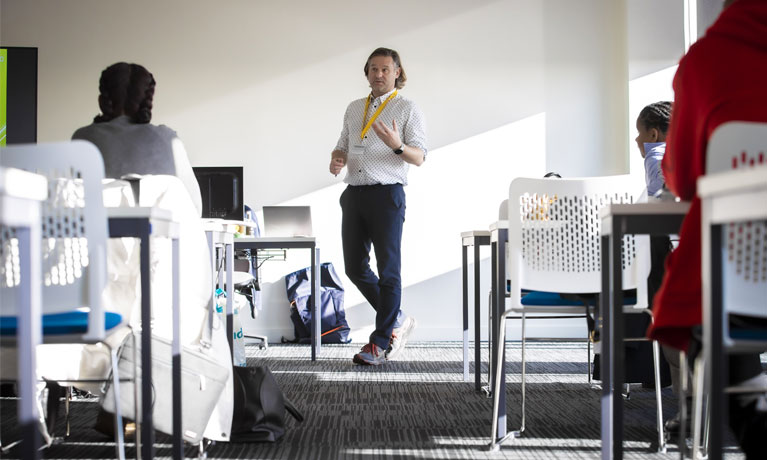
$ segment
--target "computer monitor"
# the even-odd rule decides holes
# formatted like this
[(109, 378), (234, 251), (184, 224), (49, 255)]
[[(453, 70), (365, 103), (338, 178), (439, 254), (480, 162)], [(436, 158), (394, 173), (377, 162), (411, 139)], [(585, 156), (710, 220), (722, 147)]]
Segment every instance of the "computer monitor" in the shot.
[(242, 221), (244, 213), (243, 196), (243, 167), (226, 167), (215, 166), (211, 167), (192, 167), (199, 185), (202, 197), (203, 210), (202, 218), (215, 218)]
[(37, 95), (38, 49), (30, 47), (14, 47), (0, 46), (0, 146), (25, 143), (35, 143), (37, 139)]

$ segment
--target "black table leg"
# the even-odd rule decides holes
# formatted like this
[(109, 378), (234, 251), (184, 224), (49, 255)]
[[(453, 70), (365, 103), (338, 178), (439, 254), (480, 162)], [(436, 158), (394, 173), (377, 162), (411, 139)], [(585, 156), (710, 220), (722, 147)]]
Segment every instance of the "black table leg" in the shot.
[[(462, 327), (463, 373), (463, 380), (464, 382), (468, 381), (469, 377), (468, 347), (469, 325), (468, 298), (468, 287), (467, 246), (462, 244)], [(476, 345), (476, 338), (475, 340), (475, 347)]]
[(172, 356), (172, 407), (173, 413), (172, 454), (174, 459), (183, 459), (184, 455), (182, 435), (182, 404), (181, 365), (180, 324), (180, 290), (179, 241), (177, 237), (172, 240), (172, 254), (173, 276), (172, 285), (173, 307), (173, 333)]
[(602, 236), (602, 296), (600, 312), (602, 316), (602, 379), (603, 385), (602, 394), (602, 459), (622, 460), (623, 420), (623, 403), (621, 390), (625, 371), (623, 343), (624, 333), (623, 329), (622, 308), (623, 303), (621, 251), (623, 235), (615, 230), (621, 228), (618, 219), (613, 218), (613, 227), (607, 236)]
[(728, 376), (728, 358), (723, 349), (723, 334), (722, 315), (723, 301), (722, 278), (722, 225), (711, 225), (710, 230), (710, 246), (709, 250), (711, 259), (710, 270), (711, 294), (710, 311), (703, 320), (706, 327), (710, 332), (711, 337), (704, 337), (704, 341), (706, 365), (710, 367), (710, 372), (705, 373), (710, 377), (710, 418), (712, 426), (709, 432), (709, 444), (708, 459), (713, 460), (722, 460), (723, 427), (727, 425), (727, 404), (725, 392)]
[(474, 332), (475, 374), (475, 391), (481, 392), (481, 346), (480, 295), (480, 246), (475, 244), (474, 249)]
[(320, 301), (319, 297), (320, 291), (320, 276), (321, 278), (319, 263), (320, 257), (318, 248), (314, 246), (311, 250), (311, 270), (312, 274), (311, 289), (311, 293), (313, 301), (312, 309), (311, 340), (312, 341), (311, 360), (315, 361), (319, 355), (321, 344), (321, 338)]
[(153, 406), (152, 402), (153, 396), (152, 373), (151, 332), (151, 296), (150, 273), (150, 229), (148, 223), (139, 232), (140, 246), (141, 312), (141, 368), (142, 376), (141, 395), (142, 399), (141, 436), (141, 453), (143, 459), (152, 459), (154, 455), (154, 449), (155, 435), (153, 425)]

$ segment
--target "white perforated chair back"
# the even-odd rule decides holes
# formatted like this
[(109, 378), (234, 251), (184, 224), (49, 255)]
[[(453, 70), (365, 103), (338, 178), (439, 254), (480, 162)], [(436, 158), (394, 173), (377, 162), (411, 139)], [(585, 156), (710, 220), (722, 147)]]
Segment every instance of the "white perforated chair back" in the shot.
[[(58, 313), (83, 308), (101, 312), (101, 296), (105, 283), (106, 264), (107, 218), (102, 199), (102, 180), (104, 176), (104, 167), (101, 154), (93, 144), (82, 141), (11, 146), (0, 149), (0, 158), (3, 165), (38, 173), (48, 178), (48, 198), (41, 205), (42, 233), (42, 305), (44, 313)], [(0, 289), (2, 296), (0, 312), (3, 316), (16, 314), (12, 310), (15, 304), (16, 287), (19, 283), (18, 260), (14, 258), (14, 236), (11, 230), (3, 229), (0, 235)], [(103, 335), (103, 313), (89, 317), (89, 335), (96, 340)]]
[(508, 199), (504, 199), (501, 203), (499, 207), (499, 221), (507, 221), (508, 219), (508, 214), (509, 210), (508, 205)]
[[(722, 239), (723, 249), (723, 275), (722, 284), (725, 315), (729, 313), (763, 318), (767, 318), (767, 221), (729, 223), (723, 230)], [(706, 172), (711, 173), (758, 166), (767, 168), (767, 124), (747, 122), (730, 122), (722, 125), (716, 129), (709, 142), (707, 155)], [(767, 203), (744, 203), (745, 206), (767, 206)]]
[[(521, 289), (566, 293), (597, 293), (601, 291), (601, 223), (598, 210), (610, 203), (634, 203), (634, 194), (642, 187), (630, 175), (601, 177), (561, 179), (517, 178), (511, 182), (508, 205), (509, 238), (508, 267), (511, 283), (511, 300), (519, 305)], [(646, 279), (649, 273), (649, 264), (637, 264), (637, 239), (644, 237), (625, 236), (623, 246), (623, 289), (638, 289), (637, 308), (647, 308)], [(649, 253), (642, 256), (649, 258)]]

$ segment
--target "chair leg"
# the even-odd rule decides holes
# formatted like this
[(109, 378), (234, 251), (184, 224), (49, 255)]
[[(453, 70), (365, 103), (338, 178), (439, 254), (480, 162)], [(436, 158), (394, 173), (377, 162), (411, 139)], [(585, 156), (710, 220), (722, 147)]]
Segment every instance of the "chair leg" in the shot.
[(115, 421), (116, 445), (116, 452), (118, 460), (125, 460), (125, 448), (123, 427), (122, 420), (120, 393), (120, 382), (118, 370), (118, 359), (117, 350), (104, 344), (109, 348), (110, 352), (113, 383), (112, 381), (115, 404), (115, 410), (114, 417)]
[(206, 459), (207, 458), (207, 454), (205, 450), (206, 448), (204, 442), (204, 440), (201, 440), (198, 444), (198, 454), (197, 459), (202, 460)]
[(486, 395), (488, 398), (492, 396), (492, 388), (491, 381), (492, 371), (494, 364), (492, 358), (492, 332), (493, 318), (492, 311), (493, 313), (492, 296), (492, 290), (488, 290), (488, 295), (488, 344), (490, 344), (488, 347), (488, 367), (487, 386), (487, 390)]
[(710, 405), (711, 401), (710, 399), (710, 395), (707, 395), (705, 401), (705, 420), (703, 428), (703, 436), (702, 443), (703, 455), (707, 456), (709, 447), (709, 435), (711, 422), (710, 409)]
[(695, 360), (693, 375), (693, 399), (692, 416), (693, 454), (692, 459), (698, 459), (701, 454), (700, 447), (701, 447), (702, 403), (704, 388), (704, 382), (705, 364), (702, 356), (698, 356)]
[(665, 439), (662, 402), (661, 391), (660, 364), (659, 358), (660, 352), (660, 347), (657, 341), (652, 341), (654, 368), (655, 391), (656, 395), (657, 420), (658, 434), (658, 439), (659, 443), (658, 448), (658, 452), (663, 453), (667, 451), (666, 439)]
[(65, 437), (69, 438), (70, 434), (70, 404), (72, 396), (72, 386), (67, 386), (66, 392), (65, 403), (65, 424), (66, 430)]
[[(501, 373), (497, 372), (495, 380), (495, 390), (493, 393), (493, 407), (491, 428), (490, 441), (489, 447), (491, 451), (498, 450), (501, 440), (497, 440), (498, 426), (498, 419), (500, 400), (500, 395), (501, 391), (505, 391), (505, 385), (502, 389), (501, 385), (506, 382), (501, 382)], [(497, 357), (496, 364), (498, 369), (501, 368), (503, 357), (503, 346), (505, 339), (506, 316), (504, 313), (499, 320), (499, 330), (497, 336), (497, 341), (496, 345), (497, 351)]]
[(526, 324), (525, 311), (522, 312), (521, 337), (522, 344), (521, 353), (521, 382), (522, 380), (521, 395), (522, 399), (521, 406), (522, 413), (521, 418), (521, 425), (519, 431), (520, 433), (524, 431), (526, 420), (526, 358), (525, 354), (526, 348), (526, 330), (525, 328)]
[[(497, 358), (495, 362), (495, 368), (499, 370), (495, 376), (495, 392), (493, 392), (493, 414), (489, 450), (494, 451), (498, 450), (501, 444), (508, 439), (512, 439), (520, 436), (524, 428), (524, 415), (523, 418), (523, 425), (521, 429), (508, 431), (506, 435), (501, 439), (497, 439), (498, 427), (498, 416), (500, 409), (500, 398), (501, 392), (505, 391), (505, 381), (502, 381), (500, 369), (502, 369), (504, 356), (505, 342), (506, 316), (512, 311), (504, 311), (499, 320), (499, 330), (497, 335), (496, 352)], [(523, 407), (524, 405), (524, 389), (523, 391)], [(523, 380), (524, 378), (524, 363), (523, 365)]]
[(132, 344), (133, 380), (133, 390), (134, 412), (135, 435), (136, 457), (137, 460), (141, 460), (141, 450), (140, 446), (142, 445), (141, 432), (141, 417), (139, 417), (139, 399), (138, 368), (137, 359), (138, 361), (137, 342), (135, 331), (131, 328), (130, 333), (130, 337)]
[(133, 434), (135, 442), (136, 452), (136, 459), (141, 460), (141, 424), (139, 415), (140, 399), (140, 391), (138, 381), (138, 361), (137, 341), (135, 332), (131, 326), (128, 326), (130, 332), (128, 337), (123, 342), (124, 345), (129, 339), (131, 342), (132, 378), (131, 380), (133, 389), (133, 424), (135, 430)]
[(587, 365), (588, 377), (587, 375), (589, 387), (593, 384), (592, 380), (592, 376), (593, 372), (592, 365), (591, 338), (587, 336)]
[(688, 369), (686, 356), (685, 352), (681, 351), (679, 353), (680, 372), (679, 376), (680, 382), (680, 386), (679, 405), (678, 410), (680, 422), (680, 428), (678, 438), (678, 443), (680, 456), (680, 460), (685, 459), (687, 454), (686, 434), (688, 421), (687, 418), (687, 411), (686, 406), (687, 402), (688, 382)]

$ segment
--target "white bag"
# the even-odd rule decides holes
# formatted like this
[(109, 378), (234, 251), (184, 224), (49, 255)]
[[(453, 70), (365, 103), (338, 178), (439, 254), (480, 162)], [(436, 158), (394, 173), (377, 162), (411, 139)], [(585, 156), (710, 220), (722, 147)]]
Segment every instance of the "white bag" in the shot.
[[(182, 434), (185, 441), (194, 444), (199, 443), (212, 412), (223, 391), (229, 374), (228, 369), (200, 350), (184, 346), (182, 350), (181, 362), (182, 398)], [(166, 434), (172, 434), (172, 381), (171, 342), (163, 338), (152, 336), (153, 424), (155, 429)], [(121, 411), (123, 416), (134, 420), (134, 390), (132, 381), (122, 381), (120, 385)], [(132, 340), (128, 340), (122, 350), (118, 366), (121, 378), (130, 378), (133, 374), (133, 353)], [(136, 340), (137, 376), (136, 381), (139, 386), (139, 417), (141, 413), (141, 351), (140, 336)], [(107, 412), (114, 413), (114, 397), (111, 384), (102, 400), (102, 406)]]
[[(232, 360), (233, 366), (247, 367), (244, 334), (240, 317), (240, 313), (245, 306), (248, 305), (248, 300), (244, 295), (234, 292), (233, 297), (233, 313), (232, 328), (233, 332), (232, 343)], [(221, 289), (217, 289), (216, 294), (216, 311), (220, 318), (223, 324), (225, 324), (226, 295)]]
[[(233, 313), (233, 366), (245, 367), (247, 366), (243, 330), (240, 318), (240, 313), (241, 309), (235, 306)], [(235, 294), (235, 300), (236, 298), (238, 294)]]

